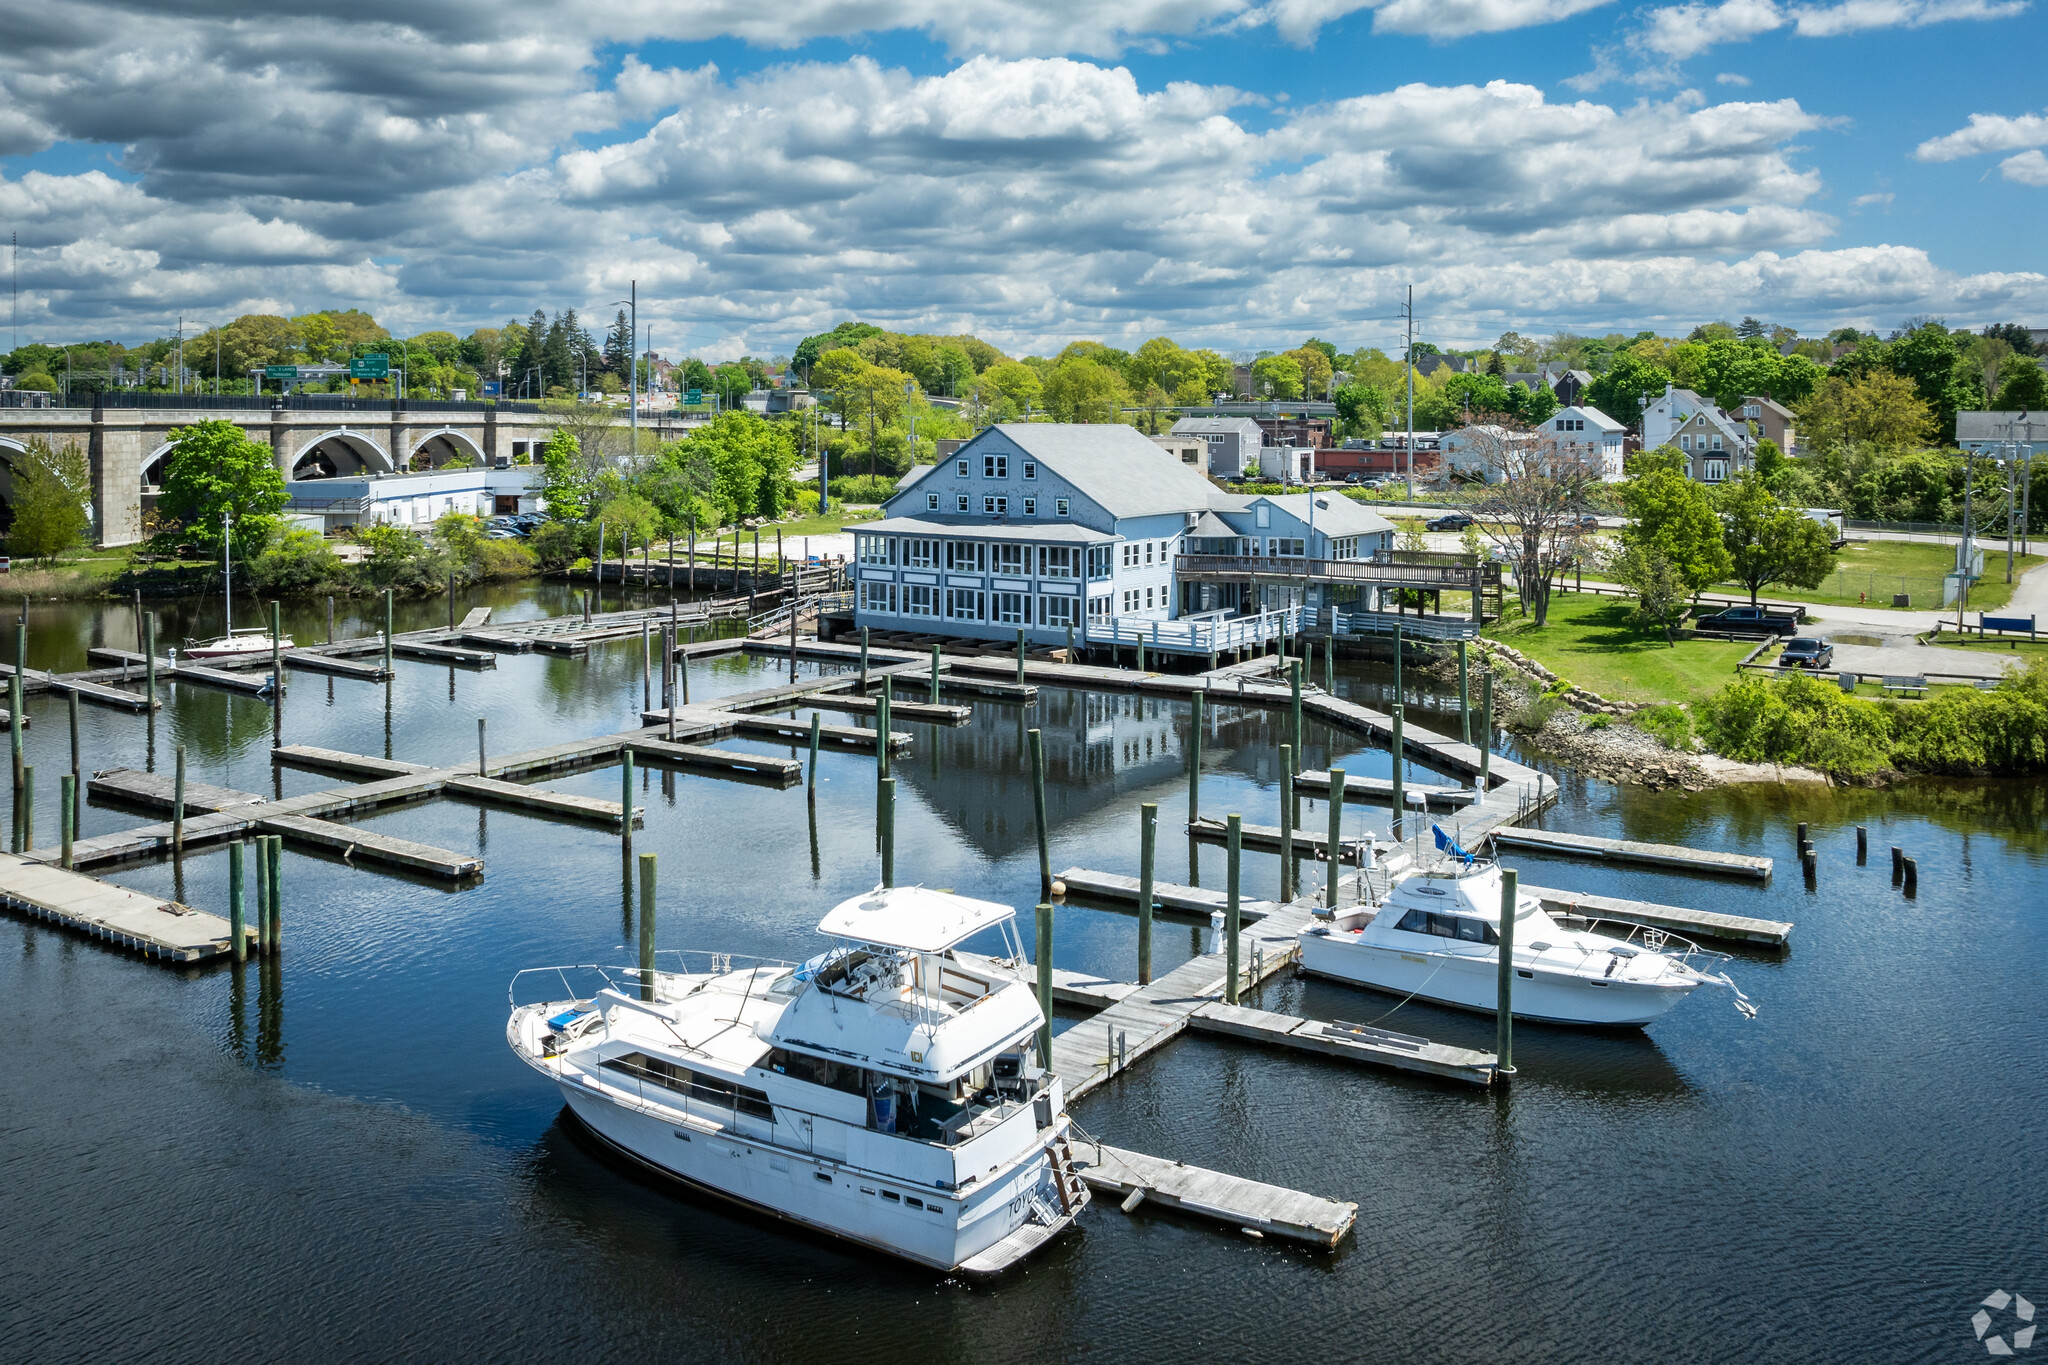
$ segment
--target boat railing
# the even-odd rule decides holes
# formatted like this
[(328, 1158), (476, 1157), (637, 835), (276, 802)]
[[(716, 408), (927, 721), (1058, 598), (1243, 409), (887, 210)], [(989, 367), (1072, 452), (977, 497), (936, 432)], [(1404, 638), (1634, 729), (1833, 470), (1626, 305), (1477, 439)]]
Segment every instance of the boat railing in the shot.
[(1716, 964), (1733, 961), (1733, 954), (1706, 948), (1672, 931), (1628, 921), (1587, 918), (1586, 923), (1589, 931), (1605, 933), (1608, 937), (1617, 937), (1626, 944), (1671, 957), (1681, 964), (1698, 970), (1694, 959)]
[[(553, 1003), (560, 1000), (582, 1000), (594, 997), (599, 990), (609, 988), (625, 993), (637, 993), (642, 983), (639, 967), (582, 963), (522, 969), (514, 975), (508, 988), (508, 1002), (513, 1010), (523, 1007), (518, 995), (520, 980), (530, 975), (555, 977), (565, 993), (550, 1000), (528, 1000), (525, 1004)], [(763, 969), (792, 970), (799, 964), (783, 960), (701, 950), (669, 950), (658, 950), (653, 954), (656, 974), (713, 977)], [(570, 975), (575, 973), (586, 988), (579, 990)]]

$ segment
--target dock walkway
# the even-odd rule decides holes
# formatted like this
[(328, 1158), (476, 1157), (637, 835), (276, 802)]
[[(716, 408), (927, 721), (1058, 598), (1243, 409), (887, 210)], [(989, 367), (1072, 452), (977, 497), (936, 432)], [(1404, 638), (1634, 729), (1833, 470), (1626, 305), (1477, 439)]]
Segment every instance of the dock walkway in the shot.
[[(96, 937), (165, 961), (188, 964), (230, 952), (232, 945), (229, 922), (224, 918), (103, 881), (29, 857), (0, 854), (0, 901), (15, 911)], [(244, 926), (253, 941), (253, 926)]]
[(1333, 1250), (1354, 1227), (1358, 1206), (1082, 1139), (1074, 1142), (1074, 1167), (1091, 1190), (1118, 1197), (1128, 1213), (1148, 1203), (1274, 1237)]
[(1773, 860), (1766, 857), (1536, 829), (1501, 826), (1488, 832), (1498, 847), (1523, 849), (1552, 855), (1624, 863), (1630, 863), (1762, 880), (1770, 878)]

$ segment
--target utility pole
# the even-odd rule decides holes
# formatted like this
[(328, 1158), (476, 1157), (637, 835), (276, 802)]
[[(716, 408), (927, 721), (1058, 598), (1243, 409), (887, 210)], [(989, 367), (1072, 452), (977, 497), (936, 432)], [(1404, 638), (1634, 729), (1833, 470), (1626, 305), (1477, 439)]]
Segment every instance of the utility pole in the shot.
[(639, 332), (637, 324), (637, 280), (633, 280), (629, 288), (629, 305), (632, 311), (630, 324), (633, 341), (632, 354), (629, 358), (629, 396), (632, 451), (636, 459), (638, 454), (638, 440)]
[(18, 330), (19, 276), (19, 249), (18, 232), (11, 233), (13, 290), (12, 311), (12, 333), (11, 350), (19, 350)]

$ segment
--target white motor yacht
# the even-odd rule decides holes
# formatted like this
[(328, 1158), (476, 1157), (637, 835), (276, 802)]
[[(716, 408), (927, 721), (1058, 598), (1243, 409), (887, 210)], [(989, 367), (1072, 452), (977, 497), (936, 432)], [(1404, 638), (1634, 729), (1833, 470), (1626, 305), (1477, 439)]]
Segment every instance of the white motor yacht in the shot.
[[(268, 655), (273, 647), (269, 631), (260, 627), (236, 631), (232, 626), (231, 552), (231, 517), (223, 513), (223, 558), (224, 634), (211, 640), (189, 641), (179, 653), (184, 658), (196, 660), (244, 659)], [(289, 636), (281, 635), (276, 643), (284, 651), (295, 647)]]
[[(657, 954), (655, 968), (542, 968), (515, 976), (507, 1039), (519, 1057), (558, 1085), (573, 1115), (608, 1145), (646, 1167), (754, 1209), (943, 1270), (993, 1274), (1015, 1264), (1072, 1222), (1089, 1195), (1072, 1167), (1061, 1083), (1036, 1054), (1042, 1016), (1032, 988), (1005, 968), (954, 956), (953, 947), (981, 931), (999, 930), (1014, 960), (1022, 960), (1010, 907), (921, 888), (879, 889), (833, 908), (818, 928), (838, 944), (802, 965), (751, 961), (717, 954)], [(519, 1004), (536, 979), (565, 988), (549, 1001)]]
[[(1502, 878), (1497, 862), (1473, 860), (1415, 874), (1397, 883), (1383, 905), (1340, 908), (1327, 924), (1310, 925), (1299, 937), (1303, 970), (1441, 1004), (1492, 1013), (1497, 1009)], [(1640, 1026), (1657, 1019), (1703, 984), (1727, 988), (1747, 1016), (1755, 1010), (1724, 972), (1712, 969), (1728, 959), (1659, 931), (1630, 926), (1627, 937), (1564, 928), (1543, 909), (1537, 897), (1521, 893), (1514, 910), (1512, 1011), (1517, 1018), (1576, 1025)]]

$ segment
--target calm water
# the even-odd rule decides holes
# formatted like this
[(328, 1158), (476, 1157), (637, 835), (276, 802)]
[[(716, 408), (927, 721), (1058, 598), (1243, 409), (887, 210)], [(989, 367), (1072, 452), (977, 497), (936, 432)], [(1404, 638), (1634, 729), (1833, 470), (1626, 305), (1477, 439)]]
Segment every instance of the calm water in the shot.
[[(1791, 953), (1740, 955), (1730, 969), (1762, 1010), (1753, 1022), (1705, 992), (1646, 1033), (1616, 1038), (1520, 1028), (1514, 1092), (1494, 1097), (1211, 1040), (1184, 1038), (1077, 1106), (1078, 1121), (1102, 1139), (1359, 1202), (1356, 1241), (1322, 1256), (1100, 1204), (1053, 1250), (992, 1287), (925, 1274), (646, 1185), (589, 1151), (503, 1041), (506, 981), (520, 966), (629, 959), (633, 925), (617, 837), (445, 801), (380, 813), (362, 823), (486, 859), (483, 883), (457, 894), (286, 850), (286, 950), (279, 970), (170, 970), (11, 917), (0, 922), (0, 981), (14, 1038), (4, 1111), (0, 1334), (10, 1360), (590, 1359), (1923, 1360), (1983, 1358), (1967, 1320), (2001, 1286), (2048, 1305), (2048, 1167), (2032, 1125), (2043, 1110), (2043, 788), (1953, 784), (1825, 797), (1767, 790), (1651, 794), (1571, 780), (1550, 825), (1790, 857), (1793, 821), (1812, 820), (1823, 866), (1817, 888), (1792, 872), (1763, 887), (1521, 858), (1529, 881), (1798, 921)], [(1161, 803), (1162, 876), (1222, 884), (1221, 849), (1183, 849), (1185, 707), (1048, 690), (1033, 709), (981, 702), (969, 728), (930, 731), (899, 764), (899, 877), (1028, 906), (1037, 867), (1021, 760), (1027, 725), (1047, 734), (1055, 864), (1136, 871), (1139, 802)], [(817, 799), (703, 777), (642, 774), (648, 818), (632, 849), (659, 855), (660, 945), (806, 957), (824, 908), (874, 883), (872, 759), (826, 754)], [(575, 659), (507, 656), (481, 674), (402, 662), (392, 687), (296, 674), (281, 720), (286, 741), (438, 762), (471, 757), (480, 714), (498, 752), (624, 727), (641, 701), (637, 641)], [(183, 743), (194, 780), (262, 792), (318, 790), (333, 779), (270, 769), (270, 710), (257, 700), (181, 688), (151, 726), (140, 716), (84, 708), (86, 766), (166, 766)], [(1273, 822), (1278, 718), (1212, 706), (1203, 807)], [(81, 668), (89, 645), (133, 642), (128, 611), (32, 611), (31, 666)], [(1131, 975), (1134, 919), (1073, 907), (1058, 913), (1055, 956), (1064, 967)], [(121, 883), (222, 909), (227, 859), (218, 851), (116, 874)], [(67, 761), (63, 706), (32, 700), (28, 758), (39, 767), (38, 843), (55, 840), (55, 778)], [(1258, 1003), (1311, 1016), (1377, 1020), (1393, 999), (1288, 977)], [(1492, 1021), (1409, 1004), (1386, 1022), (1448, 1042), (1490, 1047)], [(772, 665), (735, 657), (695, 666), (696, 698), (766, 684)], [(1313, 728), (1308, 761), (1383, 776), (1387, 756)], [(520, 588), (488, 600), (506, 617), (561, 608), (566, 593)], [(1898, 842), (1921, 860), (1916, 902), (1890, 888), (1886, 847)], [(1162, 970), (1191, 952), (1196, 931), (1166, 924), (1156, 937)], [(617, 799), (616, 767), (549, 784)], [(1247, 891), (1271, 894), (1277, 860), (1247, 855)], [(1341, 690), (1383, 701), (1380, 672), (1348, 669)], [(142, 816), (89, 808), (86, 834), (133, 826)], [(1854, 823), (1871, 826), (1872, 864), (1854, 866)], [(318, 640), (325, 612), (305, 610), (290, 628)], [(165, 623), (172, 639), (213, 623), (204, 613)], [(446, 606), (429, 602), (400, 624), (433, 624)], [(1347, 828), (1385, 818), (1353, 807)]]

